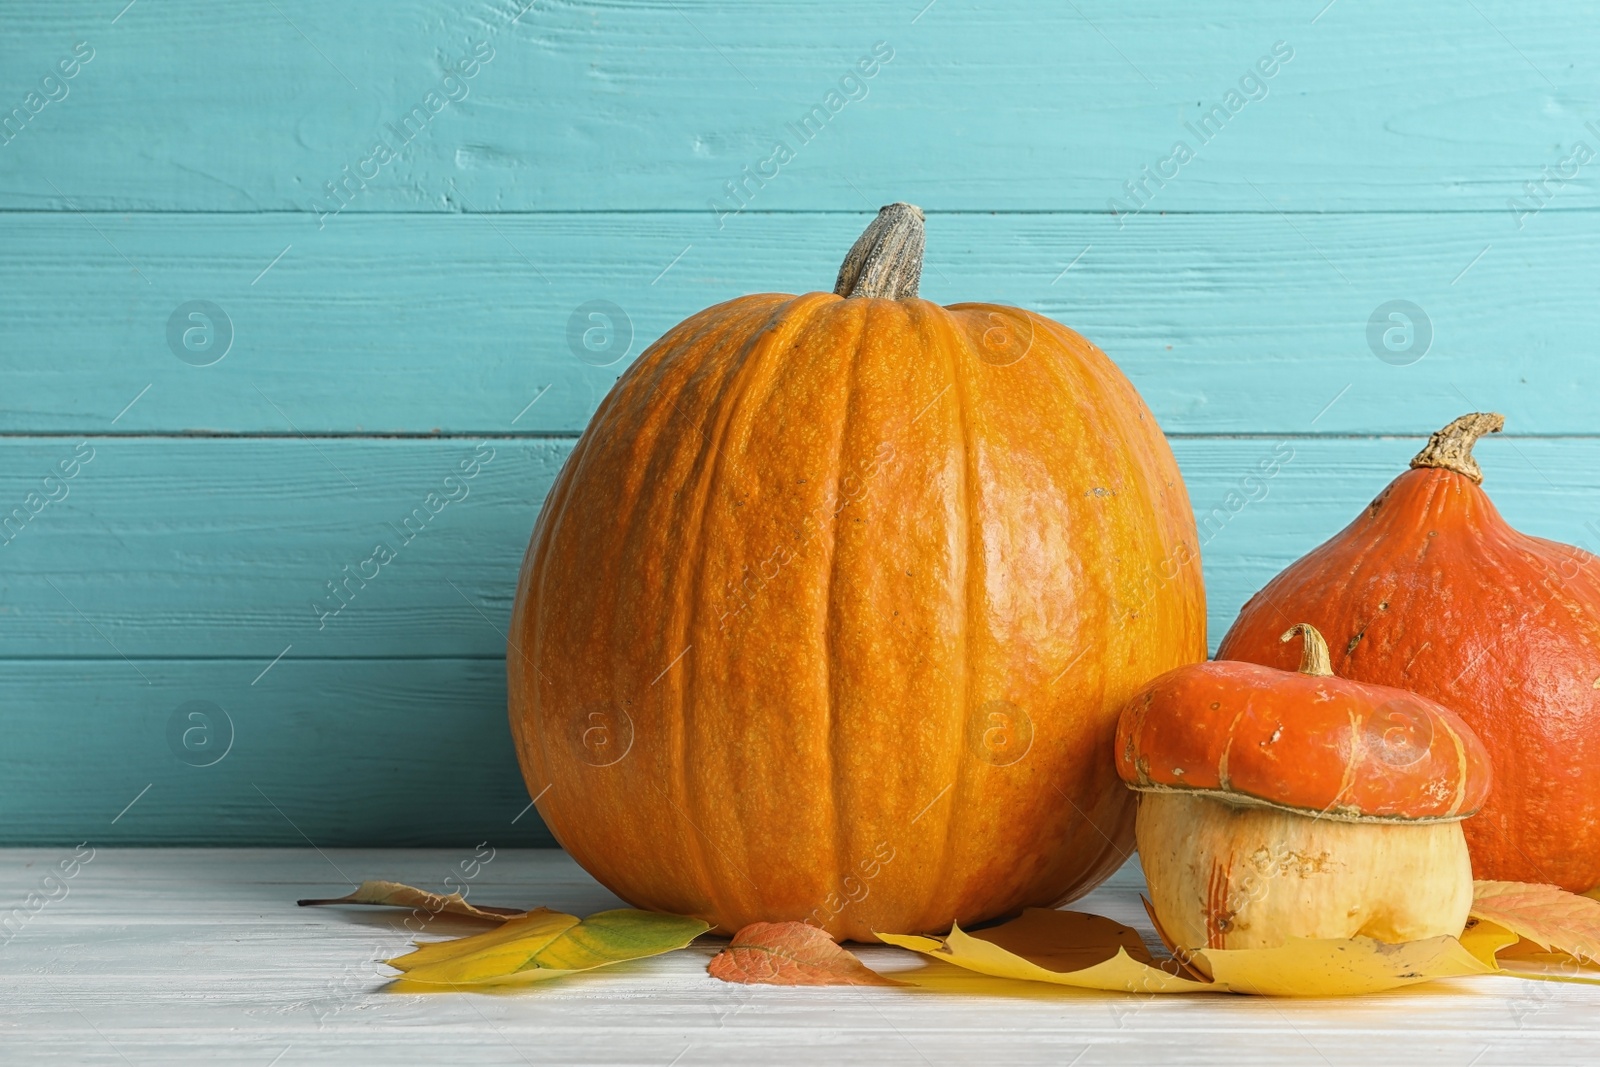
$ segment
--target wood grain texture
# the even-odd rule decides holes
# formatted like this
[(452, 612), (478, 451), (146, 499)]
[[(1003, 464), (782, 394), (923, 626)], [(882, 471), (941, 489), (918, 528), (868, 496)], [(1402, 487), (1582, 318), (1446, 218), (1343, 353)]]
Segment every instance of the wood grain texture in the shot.
[[(1201, 522), (1213, 644), (1249, 592), (1352, 515), (1438, 425), (1471, 408), (1505, 411), (1515, 438), (1483, 447), (1493, 497), (1525, 530), (1600, 548), (1593, 279), (1600, 274), (1600, 162), (1572, 163), (1578, 142), (1600, 150), (1600, 23), (1570, 2), (1215, 4), (885, 0), (853, 4), (480, 0), (170, 4), (16, 0), (0, 12), (0, 656), (6, 690), (0, 840), (65, 841), (161, 773), (191, 775), (128, 841), (292, 842), (277, 814), (214, 774), (237, 761), (294, 816), (347, 843), (456, 842), (496, 826), (522, 793), (502, 740), (501, 635), (523, 546), (557, 466), (613, 381), (651, 339), (699, 308), (750, 291), (827, 289), (849, 244), (880, 204), (906, 198), (930, 212), (924, 295), (939, 301), (996, 300), (1034, 308), (1081, 331), (1121, 364), (1171, 436)], [(267, 740), (207, 770), (183, 766), (151, 731), (184, 699), (231, 700), (240, 685)], [(483, 439), (496, 459), (324, 627), (313, 607)], [(1420, 361), (1374, 354), (1368, 320), (1396, 299), (1421, 306), (1433, 337)], [(193, 300), (221, 307), (233, 338), (219, 363), (168, 338), (201, 324), (174, 312)], [(1224, 97), (1279, 40), (1294, 52), (1234, 114)], [(827, 95), (882, 41), (875, 71), (829, 109)], [(1245, 481), (1284, 439), (1295, 455), (1262, 489)], [(620, 307), (632, 337), (611, 347), (593, 301)], [(86, 441), (96, 456), (69, 481), (44, 480)], [(870, 1014), (864, 1048), (904, 1057)], [(122, 1062), (103, 1047), (66, 1046), (61, 1058)], [(413, 779), (460, 783), (433, 804)], [(367, 165), (378, 137), (390, 138), (398, 158)], [(1172, 173), (1176, 139), (1196, 153)], [(476, 1014), (445, 1029), (481, 1031)]]
[[(748, 216), (722, 234), (697, 214), (342, 217), (320, 234), (301, 216), (0, 214), (0, 370), (9, 386), (0, 403), (0, 429), (8, 432), (495, 433), (580, 431), (618, 374), (655, 338), (698, 309), (748, 292), (825, 290), (870, 214)], [(1600, 366), (1593, 357), (1593, 278), (1600, 275), (1600, 213), (1548, 211), (1519, 233), (1501, 216), (1433, 214), (1143, 216), (1121, 232), (1103, 217), (1060, 215), (930, 215), (922, 294), (935, 301), (990, 300), (1035, 309), (1085, 334), (1123, 367), (1169, 433), (1426, 433), (1472, 407), (1504, 411), (1514, 434), (1592, 433)], [(191, 366), (169, 349), (168, 324), (178, 306), (197, 299), (217, 303), (232, 322), (232, 350), (213, 366)], [(1411, 300), (1428, 318), (1426, 350), (1379, 359), (1369, 342), (1369, 319), (1388, 300)], [(579, 314), (598, 353), (568, 340), (576, 311), (592, 300), (617, 304), (631, 328), (631, 342)]]
[(517, 769), (506, 718), (504, 668), (498, 660), (409, 657), (381, 659), (283, 660), (255, 682), (270, 659), (4, 660), (0, 665), (9, 696), (5, 710), (6, 743), (0, 754), (0, 807), (9, 841), (68, 845), (85, 839), (126, 844), (211, 844), (236, 840), (288, 846), (362, 846), (377, 842), (468, 847), (475, 843), (551, 845)]
[[(411, 441), (94, 438), (95, 457), (66, 485), (70, 495), (34, 516), (0, 548), (0, 657), (183, 658), (221, 655), (266, 663), (292, 643), (286, 662), (310, 657), (502, 657), (517, 572), (542, 498), (571, 443), (490, 439), (494, 457), (467, 486), (468, 496), (445, 507), (405, 544), (397, 527), (479, 446), (476, 440)], [(1180, 438), (1172, 442), (1199, 523), (1213, 648), (1243, 602), (1284, 566), (1338, 530), (1403, 469), (1423, 437), (1385, 440), (1334, 438)], [(1530, 533), (1600, 550), (1600, 440), (1493, 438), (1478, 446), (1489, 493), (1512, 523)], [(78, 445), (74, 439), (0, 440), (0, 517), (42, 485), (44, 474)], [(342, 584), (365, 566), (379, 540), (397, 551), (369, 583)]]
[[(294, 828), (253, 790), (256, 782), (318, 843), (458, 843), (497, 828), (526, 804), (505, 724), (504, 635), (518, 566), (543, 493), (571, 443), (492, 439), (494, 457), (469, 484), (469, 496), (447, 506), (321, 629), (311, 601), (333, 602), (324, 585), (360, 565), (375, 538), (400, 539), (390, 529), (478, 447), (476, 441), (92, 439), (95, 456), (67, 483), (69, 495), (36, 515), (0, 551), (0, 678), (8, 743), (0, 753), (0, 807), (9, 841), (76, 841), (151, 781), (159, 785), (118, 825), (128, 841), (198, 843), (299, 841)], [(1213, 648), (1243, 602), (1282, 567), (1343, 525), (1400, 471), (1422, 439), (1184, 438), (1173, 441), (1200, 527)], [(1478, 447), (1488, 489), (1509, 520), (1528, 531), (1600, 550), (1600, 440), (1494, 438)], [(164, 733), (180, 704), (209, 700), (233, 715), (239, 747), (214, 768), (182, 765)], [(0, 491), (17, 504), (76, 441), (12, 439), (0, 443)]]
[[(0, 207), (102, 210), (310, 211), (328, 183), (358, 169), (378, 136), (443, 87), (446, 74), (482, 40), (496, 50), (454, 102), (443, 103), (401, 154), (354, 195), (351, 211), (670, 209), (703, 213), (748, 166), (773, 172), (774, 140), (785, 139), (796, 155), (754, 194), (762, 209), (814, 211), (907, 199), (932, 210), (1102, 210), (1183, 139), (1199, 154), (1155, 195), (1159, 211), (1502, 209), (1548, 166), (1559, 163), (1600, 115), (1600, 25), (1567, 2), (1386, 5), (1376, 0), (1284, 5), (1241, 0), (1196, 7), (1172, 0), (1129, 7), (1099, 0), (1063, 5), (882, 0), (818, 9), (770, 1), (689, 0), (673, 3), (539, 3), (511, 24), (527, 0), (438, 0), (330, 5), (304, 0), (136, 6), (111, 25), (116, 5), (28, 0), (12, 4), (0, 43), (0, 106), (16, 107), (78, 40), (91, 43), (95, 58), (0, 151)], [(1281, 40), (1294, 54), (1250, 101), (1246, 95), (1207, 145), (1189, 131)], [(838, 104), (808, 144), (789, 132), (882, 41), (894, 57)], [(1598, 206), (1600, 192), (1587, 168), (1557, 194), (1563, 206)]]
[[(1394, 993), (1336, 1001), (1132, 996), (1083, 992), (985, 978), (884, 945), (859, 948), (866, 965), (917, 984), (889, 989), (738, 987), (710, 978), (705, 965), (726, 942), (708, 937), (686, 950), (508, 994), (398, 994), (383, 992), (385, 969), (373, 962), (407, 948), (406, 912), (295, 908), (296, 897), (335, 895), (362, 877), (391, 878), (441, 890), (480, 854), (472, 845), (443, 850), (117, 849), (93, 841), (94, 857), (0, 952), (0, 990), (11, 1007), (0, 1045), (8, 1063), (77, 1064), (298, 1064), (641, 1064), (838, 1065), (1006, 1063), (1033, 1067), (1138, 1063), (1245, 1066), (1309, 1062), (1364, 1067), (1377, 1061), (1432, 1065), (1589, 1064), (1600, 1051), (1592, 1021), (1600, 995), (1594, 987), (1493, 977), (1449, 980)], [(559, 851), (500, 849), (466, 883), (475, 902), (550, 906), (582, 915), (617, 903)], [(0, 859), (0, 901), (20, 901), (56, 863), (74, 854), (71, 849), (8, 849)], [(1136, 927), (1145, 927), (1138, 866), (1131, 863), (1079, 906)], [(429, 940), (480, 930), (439, 918), (422, 935)]]
[[(5, 596), (0, 603), (0, 654), (14, 656), (165, 657), (226, 656), (269, 661), (292, 643), (287, 659), (351, 656), (502, 656), (517, 570), (542, 500), (572, 442), (499, 439), (481, 444), (493, 457), (467, 480), (458, 467), (479, 454), (479, 440), (173, 440), (138, 438), (93, 438), (94, 458), (64, 485), (69, 495), (47, 506), (20, 528), (0, 531)], [(4, 518), (44, 485), (44, 476), (80, 444), (76, 439), (0, 440)], [(381, 543), (394, 555), (387, 563), (375, 549)]]

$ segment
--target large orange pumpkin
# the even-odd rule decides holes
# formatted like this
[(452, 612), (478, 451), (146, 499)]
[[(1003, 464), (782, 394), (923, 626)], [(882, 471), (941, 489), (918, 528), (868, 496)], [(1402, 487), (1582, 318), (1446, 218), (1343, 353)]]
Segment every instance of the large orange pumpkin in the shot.
[(726, 933), (753, 921), (810, 920), (840, 938), (871, 940), (873, 930), (940, 930), (1088, 892), (1129, 854), (1133, 808), (1110, 754), (1118, 710), (1140, 683), (1205, 655), (1203, 594), (1195, 525), (1178, 468), (1149, 410), (1109, 358), (1075, 333), (1028, 311), (983, 303), (942, 307), (915, 297), (924, 236), (920, 211), (894, 204), (880, 214), (847, 257), (835, 293), (749, 295), (703, 311), (668, 332), (621, 377), (576, 445), (543, 508), (522, 569), (508, 649), (510, 716), (526, 781), (555, 837), (598, 881), (635, 906), (704, 918)]
[(1293, 655), (1277, 641), (1285, 615), (1309, 620), (1333, 645), (1333, 667), (1341, 677), (1411, 690), (1455, 710), (1485, 743), (1493, 761), (1495, 785), (1480, 815), (1464, 824), (1476, 878), (1556, 884), (1577, 893), (1600, 884), (1600, 562), (1575, 547), (1521, 534), (1506, 523), (1480, 485), (1483, 476), (1470, 451), (1477, 438), (1504, 425), (1500, 415), (1470, 413), (1435, 434), (1420, 454), (1350, 525), (1277, 576), (1246, 604), (1218, 650), (1218, 657), (1288, 668)]

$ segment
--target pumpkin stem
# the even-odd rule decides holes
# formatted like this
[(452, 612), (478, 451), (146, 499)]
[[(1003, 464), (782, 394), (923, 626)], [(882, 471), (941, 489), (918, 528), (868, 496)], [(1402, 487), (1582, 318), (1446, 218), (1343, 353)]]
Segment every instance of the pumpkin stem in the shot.
[(834, 291), (838, 296), (896, 299), (916, 299), (924, 255), (925, 235), (924, 217), (920, 208), (910, 204), (897, 202), (883, 207), (850, 249), (841, 266)]
[(1334, 673), (1332, 669), (1329, 648), (1322, 634), (1314, 627), (1308, 623), (1300, 623), (1293, 626), (1281, 636), (1280, 641), (1287, 642), (1297, 635), (1303, 638), (1302, 658), (1298, 670), (1301, 674), (1324, 677), (1332, 677)]
[(1484, 475), (1471, 453), (1474, 444), (1482, 435), (1500, 432), (1505, 424), (1504, 416), (1496, 413), (1469, 413), (1458, 418), (1431, 436), (1427, 444), (1410, 462), (1410, 468), (1440, 468), (1450, 470), (1465, 476), (1475, 483), (1481, 484)]

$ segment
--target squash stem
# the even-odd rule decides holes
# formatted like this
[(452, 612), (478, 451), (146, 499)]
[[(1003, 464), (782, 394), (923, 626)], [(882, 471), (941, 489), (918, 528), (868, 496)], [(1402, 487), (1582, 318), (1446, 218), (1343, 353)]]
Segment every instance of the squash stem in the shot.
[(1302, 657), (1298, 670), (1301, 674), (1323, 677), (1334, 677), (1328, 645), (1322, 634), (1314, 627), (1308, 623), (1297, 623), (1281, 636), (1280, 640), (1286, 643), (1297, 635), (1303, 638)]
[(1482, 435), (1501, 432), (1505, 421), (1504, 416), (1496, 413), (1469, 413), (1458, 418), (1431, 436), (1427, 444), (1410, 462), (1410, 468), (1442, 468), (1461, 474), (1480, 485), (1483, 478), (1482, 471), (1471, 453), (1473, 446)]
[(852, 247), (841, 265), (834, 292), (844, 298), (859, 297), (895, 299), (912, 299), (917, 297), (925, 245), (925, 224), (922, 209), (910, 204), (898, 202), (883, 207)]

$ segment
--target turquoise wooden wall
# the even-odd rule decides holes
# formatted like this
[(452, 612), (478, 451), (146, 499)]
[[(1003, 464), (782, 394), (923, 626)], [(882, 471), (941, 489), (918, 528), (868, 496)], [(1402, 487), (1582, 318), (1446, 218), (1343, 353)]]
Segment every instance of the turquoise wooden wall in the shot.
[[(517, 567), (542, 498), (571, 444), (619, 371), (670, 324), (703, 306), (747, 291), (830, 288), (841, 255), (880, 203), (909, 199), (928, 210), (926, 297), (1015, 302), (1061, 319), (1097, 341), (1128, 372), (1168, 432), (1201, 517), (1213, 647), (1241, 602), (1279, 568), (1340, 526), (1402, 467), (1427, 432), (1468, 409), (1503, 410), (1509, 433), (1479, 448), (1491, 492), (1513, 521), (1543, 535), (1600, 548), (1600, 440), (1595, 431), (1600, 248), (1600, 20), (1578, 2), (1004, 2), (900, 0), (844, 3), (423, 0), (347, 3), (14, 0), (0, 8), (0, 375), (0, 728), (0, 838), (7, 842), (545, 843), (516, 772), (503, 715), (502, 643)], [(453, 497), (338, 614), (328, 590), (433, 493)], [(594, 301), (609, 302), (614, 329), (581, 336)], [(1290, 457), (1269, 482), (1246, 480), (1273, 453)], [(474, 455), (475, 478), (444, 481)]]

